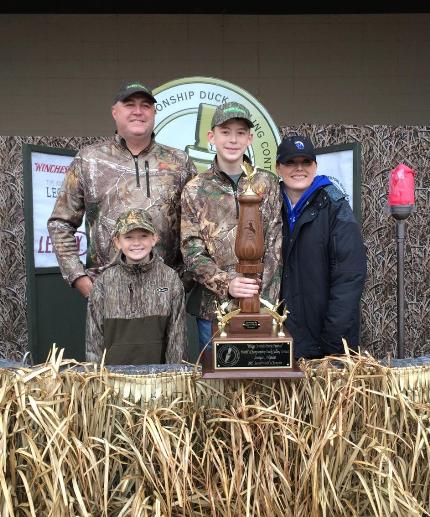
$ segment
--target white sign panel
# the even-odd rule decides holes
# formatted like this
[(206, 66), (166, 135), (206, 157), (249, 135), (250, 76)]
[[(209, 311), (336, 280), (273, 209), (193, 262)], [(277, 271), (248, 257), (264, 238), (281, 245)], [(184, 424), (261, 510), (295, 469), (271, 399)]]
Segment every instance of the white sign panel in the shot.
[[(32, 152), (31, 156), (32, 176), (33, 208), (34, 261), (35, 268), (59, 267), (58, 265), (49, 234), (47, 228), (47, 222), (52, 212), (57, 197), (59, 193), (68, 167), (73, 160), (73, 156), (46, 153)], [(75, 235), (81, 261), (85, 264), (87, 246), (84, 221)]]
[(330, 152), (316, 155), (318, 166), (317, 173), (325, 175), (331, 180), (333, 184), (339, 188), (343, 193), (347, 195), (351, 208), (353, 208), (353, 173), (354, 169), (353, 162), (353, 150), (343, 150), (341, 151)]

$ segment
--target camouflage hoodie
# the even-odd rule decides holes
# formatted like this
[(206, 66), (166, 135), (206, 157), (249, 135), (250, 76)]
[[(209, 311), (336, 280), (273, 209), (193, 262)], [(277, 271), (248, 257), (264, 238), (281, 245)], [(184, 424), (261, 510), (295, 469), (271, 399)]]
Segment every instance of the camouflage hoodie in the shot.
[[(196, 287), (188, 307), (189, 312), (201, 318), (213, 319), (216, 300), (222, 301), (228, 299), (228, 282), (237, 275), (235, 268), (237, 261), (234, 249), (239, 213), (238, 196), (242, 194), (246, 187), (246, 178), (243, 174), (237, 185), (225, 173), (220, 170), (216, 160), (208, 170), (200, 173), (184, 187), (182, 196), (181, 233), (181, 248), (186, 269), (201, 286)], [(264, 244), (262, 288), (261, 296), (273, 303), (278, 299), (280, 290), (281, 268), (282, 229), (281, 202), (278, 178), (270, 172), (259, 169), (251, 181), (252, 189), (264, 197), (259, 207), (263, 217)]]
[(180, 363), (186, 352), (186, 344), (184, 288), (176, 272), (164, 264), (160, 257), (155, 256), (146, 264), (126, 264), (122, 258), (114, 265), (106, 269), (96, 280), (89, 299), (87, 314), (86, 347), (86, 357), (88, 361), (99, 362), (106, 347), (105, 364), (141, 364)]
[[(98, 268), (111, 262), (115, 255), (115, 251), (112, 241), (112, 230), (119, 215), (128, 208), (145, 208), (151, 215), (159, 236), (158, 252), (167, 264), (180, 272), (182, 261), (179, 246), (180, 212), (180, 196), (184, 185), (196, 172), (195, 166), (183, 151), (159, 144), (154, 141), (135, 158), (127, 148), (125, 142), (118, 134), (113, 139), (84, 148), (78, 153), (70, 166), (48, 223), (49, 232), (63, 276), (70, 284), (79, 277), (88, 274), (93, 277)], [(92, 269), (86, 271), (79, 259), (74, 233), (81, 223), (85, 212), (89, 245), (87, 256), (87, 267)]]

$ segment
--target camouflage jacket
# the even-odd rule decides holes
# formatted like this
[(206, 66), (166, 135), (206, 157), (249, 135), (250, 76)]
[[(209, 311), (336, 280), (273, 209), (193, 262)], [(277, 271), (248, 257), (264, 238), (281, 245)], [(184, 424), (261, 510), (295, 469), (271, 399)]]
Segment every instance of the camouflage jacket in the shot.
[[(240, 178), (237, 186), (228, 176), (219, 169), (216, 160), (208, 170), (200, 173), (184, 187), (182, 196), (181, 233), (181, 248), (186, 269), (200, 286), (195, 288), (188, 305), (188, 311), (204, 319), (213, 319), (215, 302), (229, 299), (228, 284), (237, 274), (235, 268), (237, 261), (235, 253), (235, 242), (239, 213), (238, 196), (243, 193), (247, 183), (245, 175)], [(251, 181), (252, 189), (263, 197), (260, 207), (263, 221), (264, 241), (263, 270), (261, 296), (274, 303), (279, 297), (282, 262), (281, 256), (282, 240), (282, 220), (281, 209), (282, 205), (277, 177), (270, 172), (259, 169)]]
[[(150, 213), (159, 235), (158, 252), (163, 258), (166, 264), (181, 272), (182, 260), (179, 247), (180, 211), (180, 196), (184, 185), (196, 172), (195, 166), (183, 151), (159, 144), (154, 141), (135, 158), (127, 148), (124, 141), (118, 134), (111, 140), (84, 148), (76, 156), (68, 170), (48, 224), (49, 232), (63, 276), (70, 284), (79, 277), (88, 274), (92, 276), (98, 269), (112, 261), (115, 255), (115, 251), (112, 241), (112, 230), (118, 216), (128, 208), (145, 208)], [(87, 259), (87, 272), (79, 259), (74, 233), (83, 220), (85, 212), (88, 244)]]
[(176, 272), (164, 264), (160, 257), (155, 256), (146, 264), (127, 264), (121, 259), (98, 276), (90, 295), (87, 312), (86, 345), (86, 357), (88, 361), (99, 362), (106, 347), (105, 364), (141, 364), (180, 363), (186, 352), (186, 340), (184, 288)]

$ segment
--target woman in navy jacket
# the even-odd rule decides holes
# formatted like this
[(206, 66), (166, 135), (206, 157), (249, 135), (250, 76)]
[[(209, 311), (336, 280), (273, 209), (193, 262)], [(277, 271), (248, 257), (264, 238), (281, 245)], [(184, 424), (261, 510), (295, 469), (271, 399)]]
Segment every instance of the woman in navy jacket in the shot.
[(356, 350), (359, 343), (359, 327), (360, 319), (359, 306), (366, 275), (366, 253), (359, 226), (344, 194), (325, 176), (316, 174), (317, 166), (314, 146), (308, 138), (301, 136), (291, 136), (282, 141), (277, 150), (277, 167), (283, 198), (283, 260), (284, 264), (281, 296), (290, 312), (286, 321), (286, 325), (294, 340), (294, 353), (296, 358), (316, 358), (344, 352), (343, 337), (350, 348)]

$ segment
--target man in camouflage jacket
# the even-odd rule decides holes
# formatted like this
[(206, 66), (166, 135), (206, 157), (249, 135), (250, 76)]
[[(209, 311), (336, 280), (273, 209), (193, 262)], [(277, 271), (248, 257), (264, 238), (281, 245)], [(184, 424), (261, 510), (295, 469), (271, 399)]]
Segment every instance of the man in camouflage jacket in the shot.
[[(48, 222), (49, 231), (63, 277), (88, 298), (95, 275), (114, 258), (115, 252), (111, 239), (113, 227), (117, 218), (125, 209), (138, 207), (147, 209), (152, 216), (159, 235), (158, 253), (167, 264), (181, 273), (182, 261), (179, 246), (180, 212), (180, 197), (184, 184), (197, 173), (195, 167), (184, 151), (159, 144), (154, 140), (155, 100), (150, 90), (137, 81), (125, 85), (116, 96), (111, 112), (117, 127), (117, 133), (112, 140), (84, 148), (76, 156), (68, 170), (61, 191)], [(87, 270), (80, 261), (74, 235), (83, 219), (85, 213), (89, 246), (87, 253)]]
[[(260, 286), (253, 284), (253, 279), (238, 277), (235, 268), (238, 261), (235, 252), (235, 243), (239, 212), (238, 198), (247, 188), (247, 179), (241, 168), (242, 164), (252, 170), (243, 153), (252, 140), (250, 129), (253, 125), (250, 119), (249, 111), (241, 105), (233, 102), (217, 107), (212, 122), (212, 129), (208, 136), (211, 143), (216, 144), (217, 155), (209, 170), (200, 173), (185, 186), (182, 195), (181, 232), (181, 248), (186, 268), (196, 282), (200, 285), (195, 288), (188, 304), (188, 311), (196, 316), (199, 329), (200, 345), (203, 346), (207, 336), (201, 326), (204, 320), (210, 321), (214, 318), (215, 302), (235, 298), (251, 297), (261, 288), (261, 297), (274, 303), (278, 298), (280, 291), (282, 232), (281, 200), (277, 176), (259, 168), (251, 180), (251, 188), (263, 197), (260, 206), (263, 223), (264, 238), (263, 273)], [(214, 131), (221, 134), (218, 141), (213, 141)]]

